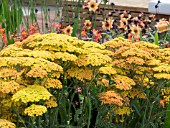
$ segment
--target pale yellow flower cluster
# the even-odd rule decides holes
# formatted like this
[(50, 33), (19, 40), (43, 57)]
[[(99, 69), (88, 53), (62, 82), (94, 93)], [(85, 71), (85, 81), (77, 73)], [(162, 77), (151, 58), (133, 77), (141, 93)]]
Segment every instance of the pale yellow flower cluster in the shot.
[(132, 43), (130, 40), (127, 40), (123, 38), (119, 37), (120, 38), (116, 38), (112, 40), (108, 41), (102, 44), (105, 46), (110, 50), (111, 49), (112, 50), (113, 48), (113, 50), (121, 47), (128, 46)]
[(13, 95), (12, 98), (13, 101), (16, 102), (20, 101), (24, 103), (35, 102), (39, 102), (41, 100), (50, 100), (48, 99), (52, 96), (47, 90), (47, 89), (42, 86), (38, 85), (31, 85), (27, 87), (20, 90)]
[(115, 68), (114, 68), (110, 66), (106, 67), (103, 67), (99, 68), (99, 72), (103, 74), (105, 74), (112, 75), (117, 73)]

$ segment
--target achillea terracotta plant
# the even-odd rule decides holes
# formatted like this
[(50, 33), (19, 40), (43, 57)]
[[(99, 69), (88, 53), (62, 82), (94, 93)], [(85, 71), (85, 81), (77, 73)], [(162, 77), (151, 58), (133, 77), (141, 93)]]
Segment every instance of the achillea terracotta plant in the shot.
[[(166, 83), (169, 79), (169, 50), (167, 49), (161, 50), (158, 46), (145, 42), (139, 42), (133, 43), (129, 40), (126, 40), (122, 38), (117, 38), (101, 45), (95, 42), (78, 40), (77, 38), (61, 34), (49, 33), (51, 34), (35, 34), (27, 38), (21, 42), (16, 42), (14, 44), (7, 47), (0, 52), (0, 108), (0, 118), (6, 119), (15, 123), (17, 127), (63, 127), (61, 126), (68, 127), (76, 126), (89, 128), (92, 127), (135, 127), (139, 126), (148, 127), (152, 125), (148, 120), (153, 122), (157, 121), (154, 126), (161, 126), (162, 121), (160, 117), (163, 117), (162, 100), (160, 101), (162, 97), (161, 92), (162, 87), (166, 87)], [(150, 117), (152, 116), (156, 117), (156, 119)], [(157, 105), (157, 107), (152, 106)]]

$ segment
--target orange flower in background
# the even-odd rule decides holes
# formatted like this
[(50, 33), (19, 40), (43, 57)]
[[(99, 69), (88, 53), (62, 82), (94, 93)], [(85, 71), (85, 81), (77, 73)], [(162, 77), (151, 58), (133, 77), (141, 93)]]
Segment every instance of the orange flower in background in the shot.
[(28, 36), (28, 34), (24, 28), (21, 33), (22, 39), (26, 39)]
[(86, 31), (84, 30), (82, 30), (81, 35), (82, 37), (86, 37), (87, 35)]
[(91, 20), (85, 20), (84, 25), (85, 28), (89, 30), (90, 28), (91, 30), (92, 24), (90, 21)]
[(104, 22), (102, 22), (102, 28), (105, 30), (110, 30), (111, 29), (113, 24), (113, 20), (111, 19), (109, 19)]
[(6, 31), (5, 30), (4, 28), (0, 28), (0, 34), (2, 34)]
[(163, 19), (159, 20), (159, 21), (156, 26), (159, 33), (161, 33), (169, 30), (170, 23), (164, 19)]
[(71, 36), (73, 28), (69, 25), (70, 26), (68, 26), (64, 29), (64, 33), (67, 35)]
[(95, 12), (98, 8), (98, 3), (97, 3), (94, 1), (90, 1), (88, 4), (89, 11), (91, 11)]
[(60, 29), (62, 26), (63, 25), (55, 22), (51, 25), (53, 26), (57, 29)]

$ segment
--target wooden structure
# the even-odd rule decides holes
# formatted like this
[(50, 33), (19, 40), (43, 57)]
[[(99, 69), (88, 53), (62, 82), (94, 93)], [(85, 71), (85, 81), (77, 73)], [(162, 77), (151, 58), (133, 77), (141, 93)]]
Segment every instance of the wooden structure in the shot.
[[(115, 19), (119, 16), (119, 12), (122, 11), (127, 10), (125, 11), (130, 11), (132, 16), (134, 17), (139, 15), (141, 12), (145, 14), (146, 15), (150, 15), (149, 11), (148, 13), (148, 9), (145, 5), (145, 7), (136, 6), (138, 7), (127, 5), (129, 6), (121, 5), (114, 5), (114, 6), (110, 4), (105, 4), (107, 5), (101, 4), (99, 5), (100, 13), (96, 13), (92, 14), (88, 9), (83, 9), (83, 7), (81, 7), (85, 4), (82, 2), (78, 2), (75, 0), (58, 0), (60, 1), (57, 5), (58, 6), (62, 8), (62, 12), (63, 22), (64, 25), (69, 25), (74, 23), (76, 18), (78, 17), (79, 19), (79, 24), (82, 25), (83, 21), (87, 19), (95, 20), (96, 26), (97, 28), (101, 28), (102, 24), (102, 21), (104, 21), (104, 19), (109, 12), (115, 11), (116, 12), (112, 14), (113, 19)], [(155, 14), (158, 19), (163, 18), (170, 18), (170, 15)], [(55, 0), (48, 0), (48, 3), (46, 3), (50, 6), (57, 6)], [(42, 0), (37, 0), (35, 1), (38, 6), (38, 4), (40, 5), (42, 4)], [(49, 15), (52, 17), (54, 17), (55, 13), (55, 11), (54, 11)], [(38, 19), (42, 18), (40, 17), (40, 15)], [(81, 1), (83, 0), (79, 0)], [(132, 1), (134, 0), (130, 0)]]

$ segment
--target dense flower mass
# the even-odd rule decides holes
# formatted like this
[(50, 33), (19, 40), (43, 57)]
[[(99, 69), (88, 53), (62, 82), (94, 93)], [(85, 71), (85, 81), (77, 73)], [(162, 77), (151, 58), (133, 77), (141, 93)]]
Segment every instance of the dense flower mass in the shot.
[[(123, 122), (131, 116), (136, 114), (136, 109), (133, 104), (137, 104), (140, 110), (141, 103), (146, 102), (146, 99), (152, 100), (155, 95), (161, 94), (159, 91), (162, 85), (157, 85), (163, 81), (163, 83), (167, 83), (170, 78), (170, 63), (169, 59), (170, 55), (169, 49), (161, 49), (157, 46), (143, 41), (132, 43), (132, 41), (120, 37), (101, 44), (90, 41), (83, 41), (76, 38), (61, 34), (49, 33), (51, 34), (35, 34), (27, 38), (23, 41), (10, 45), (0, 52), (0, 98), (2, 99), (0, 102), (0, 113), (4, 113), (0, 117), (6, 119), (17, 119), (17, 116), (10, 112), (15, 108), (24, 119), (29, 118), (33, 119), (46, 118), (51, 119), (50, 114), (56, 114), (56, 112), (59, 119), (62, 113), (77, 116), (72, 119), (80, 117), (76, 115), (79, 114), (79, 109), (83, 109), (88, 112), (90, 108), (99, 110), (102, 114), (102, 120), (109, 118), (110, 123), (113, 124)], [(169, 99), (169, 95), (162, 93), (161, 97), (168, 101)], [(76, 110), (76, 114), (73, 114), (72, 107)], [(156, 91), (153, 95), (148, 91)], [(165, 101), (160, 100), (158, 106)], [(87, 30), (88, 24), (84, 24)], [(152, 98), (150, 99), (150, 94)]]

